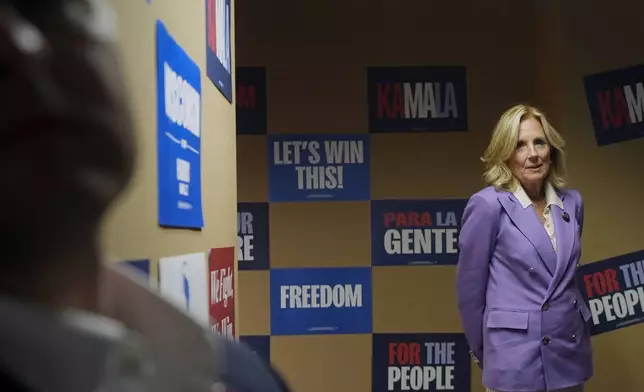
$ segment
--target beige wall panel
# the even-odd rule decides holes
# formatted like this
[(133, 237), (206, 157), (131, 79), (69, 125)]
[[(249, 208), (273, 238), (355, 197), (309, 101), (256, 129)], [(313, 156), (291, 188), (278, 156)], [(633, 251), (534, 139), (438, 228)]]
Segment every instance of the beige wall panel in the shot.
[[(644, 147), (644, 138), (597, 148), (586, 100), (582, 77), (587, 75), (644, 63), (644, 52), (636, 48), (640, 47), (644, 29), (641, 18), (644, 13), (644, 3), (626, 0), (616, 0), (610, 3), (601, 2), (591, 3), (573, 0), (561, 3), (564, 32), (562, 42), (564, 56), (559, 91), (562, 97), (562, 120), (560, 127), (566, 130), (568, 141), (570, 179), (581, 192), (585, 203), (585, 217), (582, 261), (590, 262), (644, 248), (644, 229), (640, 226), (644, 218), (644, 210), (641, 206), (644, 199), (644, 187), (642, 183), (641, 158)], [(594, 337), (595, 376), (589, 384), (588, 392), (612, 390), (617, 391), (638, 391), (644, 382), (644, 374), (636, 366), (644, 351), (644, 342), (640, 337), (644, 328), (641, 324)]]
[(237, 190), (239, 202), (264, 202), (268, 200), (268, 158), (267, 141), (265, 136), (255, 135), (238, 135), (237, 140)]
[(617, 332), (604, 334), (593, 337), (594, 362), (596, 375), (589, 384), (589, 391), (629, 391), (637, 392), (641, 389), (643, 377), (641, 369), (638, 365), (641, 361), (643, 350), (642, 337), (644, 333), (644, 325), (640, 324), (620, 330)]
[(371, 391), (372, 343), (372, 337), (369, 333), (364, 335), (329, 335), (307, 336), (271, 336), (271, 359), (285, 375), (294, 391), (321, 392), (366, 392)]
[(238, 331), (238, 335), (270, 335), (270, 315), (269, 286), (269, 271), (239, 271), (238, 285), (239, 289), (238, 296), (238, 300), (239, 306), (238, 317), (243, 320)]
[(270, 107), (270, 114), (268, 118), (268, 132), (272, 134), (297, 134), (362, 133), (367, 131), (366, 102), (363, 98), (365, 90), (365, 71), (363, 66), (350, 64), (332, 65), (326, 63), (304, 64), (298, 69), (293, 64), (272, 66), (267, 71), (268, 99)]
[(484, 187), (481, 177), (483, 168), (480, 158), (485, 148), (483, 143), (470, 142), (471, 136), (466, 133), (444, 135), (428, 134), (384, 135), (372, 135), (372, 199), (411, 198), (459, 198), (466, 197)]
[(270, 203), (270, 247), (271, 267), (322, 267), (345, 266), (370, 266), (370, 245), (369, 202), (349, 202), (303, 203)]
[(394, 267), (373, 267), (373, 303), (374, 333), (461, 332), (456, 304), (455, 291), (455, 269), (450, 266), (398, 266)]

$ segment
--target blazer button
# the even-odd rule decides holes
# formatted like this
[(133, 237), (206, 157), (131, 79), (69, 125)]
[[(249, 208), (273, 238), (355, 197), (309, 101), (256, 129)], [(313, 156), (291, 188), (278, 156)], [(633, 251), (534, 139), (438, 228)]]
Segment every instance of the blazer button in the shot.
[(574, 334), (571, 336), (572, 340), (576, 340), (576, 334)]
[(578, 301), (576, 300), (573, 301), (573, 306), (576, 307), (577, 307)]
[(546, 302), (542, 307), (543, 312), (544, 311), (547, 311), (549, 309), (550, 305), (550, 304)]
[(547, 336), (542, 338), (542, 342), (544, 345), (548, 345), (550, 341), (550, 340)]
[(534, 274), (536, 272), (535, 268), (530, 267), (528, 271), (530, 272), (528, 273)]
[(577, 263), (576, 268), (580, 268), (581, 264), (579, 263)]

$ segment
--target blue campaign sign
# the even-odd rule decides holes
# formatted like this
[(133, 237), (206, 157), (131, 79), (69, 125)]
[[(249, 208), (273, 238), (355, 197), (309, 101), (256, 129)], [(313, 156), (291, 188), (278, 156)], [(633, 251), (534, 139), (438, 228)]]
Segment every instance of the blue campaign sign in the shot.
[(583, 265), (577, 271), (577, 281), (582, 295), (590, 310), (591, 315), (590, 326), (591, 335), (595, 335), (616, 330), (644, 322), (644, 250), (638, 251)]
[(150, 261), (148, 260), (128, 260), (130, 261), (125, 261), (125, 263), (131, 266), (149, 278), (150, 274)]
[(267, 202), (242, 202), (238, 203), (237, 222), (237, 231), (238, 235), (237, 244), (238, 270), (265, 270), (269, 269), (269, 207)]
[(248, 345), (256, 354), (266, 362), (270, 364), (270, 336), (262, 335), (243, 335), (239, 337), (239, 341), (244, 344)]
[(233, 99), (232, 88), (231, 33), (231, 0), (205, 0), (206, 28), (206, 58), (207, 76), (222, 94), (230, 103)]
[(292, 269), (284, 268), (270, 270), (270, 301), (271, 335), (306, 335), (329, 334), (349, 334), (372, 333), (372, 283), (370, 267), (341, 267), (339, 268), (302, 268)]
[(375, 200), (371, 202), (371, 226), (372, 266), (392, 266), (425, 264), (432, 265), (456, 265), (458, 260), (458, 239), (462, 217), (467, 199), (436, 199), (432, 200)]
[(411, 66), (407, 67), (369, 67), (367, 71), (367, 87), (370, 133), (437, 132), (453, 132), (468, 131), (468, 105), (466, 75), (466, 67), (454, 66)]
[(237, 134), (255, 135), (266, 134), (267, 130), (267, 103), (266, 70), (264, 67), (236, 67), (236, 130)]
[(372, 352), (372, 392), (433, 391), (450, 391), (465, 392), (470, 391), (471, 367), (471, 362), (468, 345), (464, 335), (459, 333), (420, 333), (416, 334), (374, 334)]
[(587, 101), (594, 129), (597, 146), (603, 146), (644, 137), (644, 65), (637, 66), (586, 76), (584, 80)]
[(370, 140), (368, 135), (270, 135), (268, 144), (269, 170), (269, 201), (275, 202), (370, 200)]
[(199, 67), (172, 38), (161, 21), (157, 21), (157, 135), (158, 193), (158, 219), (161, 226), (198, 229), (204, 226), (202, 206), (201, 164), (201, 79)]

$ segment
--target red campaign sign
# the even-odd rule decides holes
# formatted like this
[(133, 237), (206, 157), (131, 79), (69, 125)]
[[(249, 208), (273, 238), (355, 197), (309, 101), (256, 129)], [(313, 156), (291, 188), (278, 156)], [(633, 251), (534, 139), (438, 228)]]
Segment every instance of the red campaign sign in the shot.
[(230, 339), (234, 339), (236, 335), (235, 328), (235, 307), (234, 294), (235, 280), (234, 257), (234, 247), (227, 247), (225, 248), (215, 248), (210, 250), (209, 257), (209, 310), (212, 327), (212, 331), (222, 336)]

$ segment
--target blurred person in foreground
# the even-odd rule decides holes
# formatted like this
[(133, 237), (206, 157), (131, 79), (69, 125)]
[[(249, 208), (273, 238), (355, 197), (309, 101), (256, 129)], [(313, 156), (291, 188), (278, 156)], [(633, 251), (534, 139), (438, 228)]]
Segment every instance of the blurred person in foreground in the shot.
[(488, 391), (516, 392), (521, 391), (582, 391), (584, 383), (593, 376), (593, 363), (588, 322), (591, 316), (575, 281), (576, 269), (579, 265), (584, 214), (582, 197), (579, 192), (566, 187), (565, 170), (564, 139), (550, 124), (542, 112), (532, 106), (518, 105), (507, 110), (498, 121), (483, 159), (486, 165), (484, 177), (488, 186), (471, 196), (465, 208), (459, 240), (460, 254), (457, 267), (457, 289), (460, 317), (474, 360), (483, 370), (483, 383)]
[(130, 181), (135, 163), (134, 132), (115, 49), (116, 14), (101, 0), (0, 0), (0, 127), (3, 188), (0, 214), (2, 246), (0, 265), (0, 390), (39, 392), (209, 391), (226, 387), (238, 392), (281, 391), (274, 371), (245, 346), (218, 337), (152, 291), (125, 267), (105, 262), (101, 255), (99, 231), (104, 214)]

